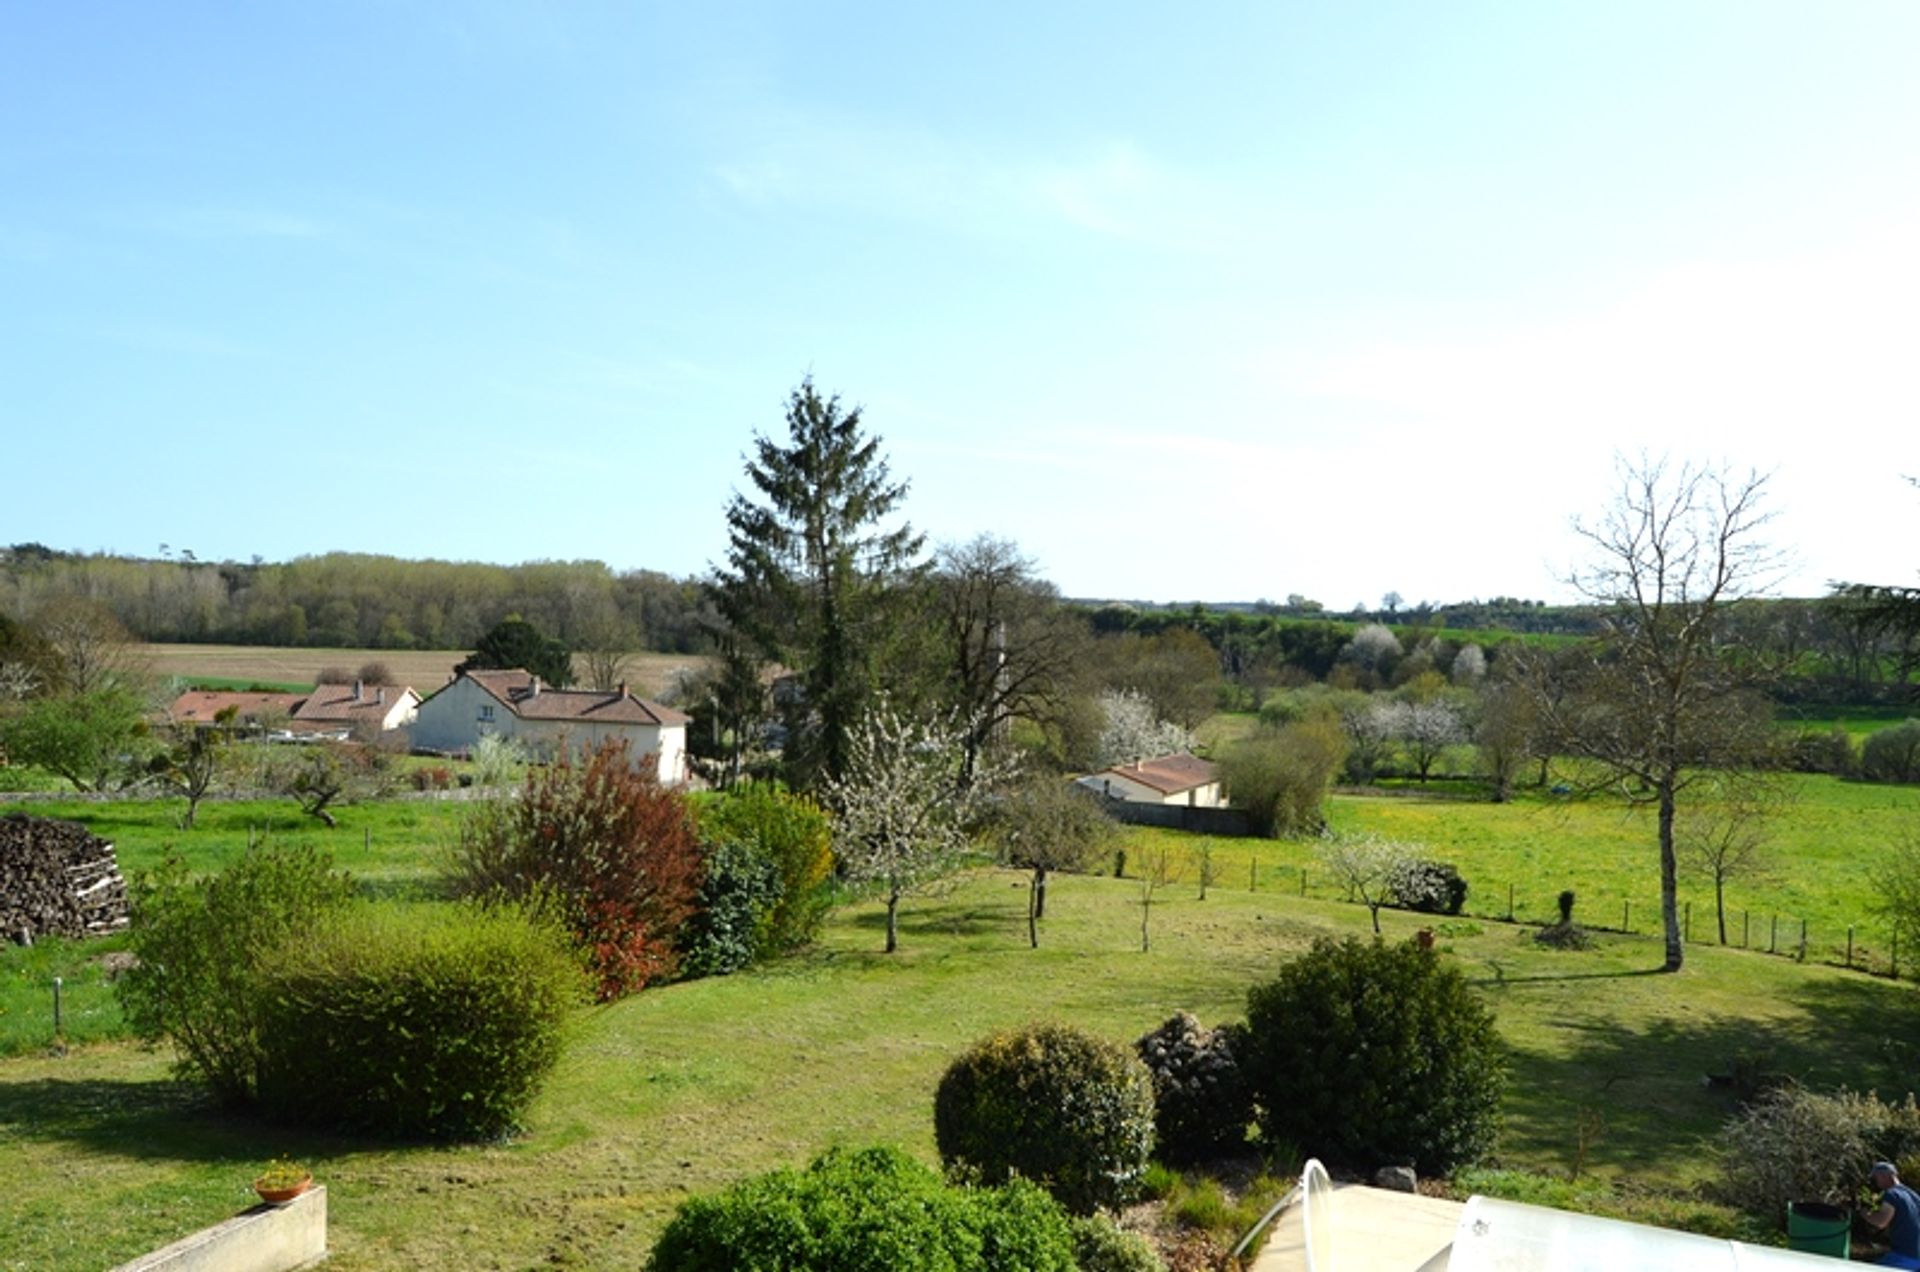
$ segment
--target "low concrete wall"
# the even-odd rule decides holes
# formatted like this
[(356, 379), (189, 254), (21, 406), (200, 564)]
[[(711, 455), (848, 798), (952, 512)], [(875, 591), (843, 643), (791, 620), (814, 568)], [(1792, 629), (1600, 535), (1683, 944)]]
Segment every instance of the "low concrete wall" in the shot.
[(327, 1188), (316, 1185), (294, 1200), (278, 1207), (263, 1204), (112, 1270), (116, 1272), (287, 1272), (317, 1263), (326, 1257)]
[(1124, 823), (1155, 826), (1193, 832), (1226, 836), (1247, 836), (1252, 833), (1248, 817), (1242, 809), (1195, 807), (1183, 805), (1159, 805), (1113, 799), (1107, 799), (1100, 806), (1113, 818)]

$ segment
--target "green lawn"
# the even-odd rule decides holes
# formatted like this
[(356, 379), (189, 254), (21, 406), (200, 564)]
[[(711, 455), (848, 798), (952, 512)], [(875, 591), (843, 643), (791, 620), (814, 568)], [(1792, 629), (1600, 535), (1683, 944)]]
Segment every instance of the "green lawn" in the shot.
[[(84, 970), (97, 948), (0, 949), (0, 1002), (30, 1026), (0, 1068), (0, 1269), (99, 1269), (230, 1215), (248, 1204), (247, 1182), (263, 1160), (287, 1152), (308, 1161), (328, 1188), (336, 1269), (637, 1266), (678, 1200), (839, 1143), (894, 1142), (931, 1161), (931, 1092), (949, 1059), (987, 1029), (1055, 1016), (1125, 1041), (1184, 1007), (1213, 1022), (1240, 1016), (1246, 990), (1319, 934), (1365, 933), (1368, 916), (1313, 875), (1309, 845), (1211, 840), (1219, 875), (1204, 903), (1197, 898), (1198, 839), (1136, 829), (1125, 842), (1135, 856), (1156, 835), (1187, 852), (1189, 870), (1152, 907), (1152, 951), (1140, 952), (1140, 882), (1103, 875), (1057, 877), (1038, 951), (1026, 946), (1023, 875), (980, 869), (947, 897), (908, 903), (899, 955), (881, 955), (883, 915), (872, 903), (837, 910), (814, 951), (750, 974), (673, 986), (579, 1014), (573, 1046), (514, 1143), (453, 1149), (366, 1144), (229, 1117), (169, 1076), (168, 1056), (120, 1041), (77, 1045), (64, 1057), (47, 1054), (46, 979), (62, 966)], [(1713, 1172), (1704, 1144), (1730, 1111), (1729, 1097), (1701, 1081), (1748, 1053), (1807, 1082), (1905, 1093), (1920, 1062), (1920, 1005), (1910, 984), (1696, 942), (1680, 976), (1650, 975), (1661, 954), (1656, 936), (1604, 934), (1590, 953), (1542, 950), (1526, 926), (1472, 918), (1438, 923), (1443, 949), (1488, 996), (1514, 1060), (1497, 1166), (1531, 1172), (1534, 1183), (1484, 1174), (1476, 1186), (1525, 1188), (1580, 1172), (1581, 1204), (1610, 1213), (1731, 1233), (1740, 1223), (1700, 1189)], [(1335, 820), (1423, 838), (1474, 882), (1470, 910), (1504, 909), (1504, 877), (1536, 915), (1566, 883), (1592, 894), (1653, 892), (1652, 846), (1639, 814), (1589, 804), (1508, 806), (1382, 797), (1338, 799)], [(244, 849), (248, 827), (319, 839), (373, 886), (397, 889), (424, 883), (456, 810), (437, 804), (394, 803), (346, 809), (341, 830), (308, 829), (288, 805), (212, 805), (190, 835), (171, 829), (163, 805), (62, 805), (116, 841), (130, 870), (175, 847), (206, 869)], [(1839, 864), (1864, 860), (1874, 836), (1913, 821), (1920, 793), (1809, 780), (1781, 838), (1809, 868), (1802, 892), (1835, 910), (1861, 895)], [(1399, 940), (1430, 919), (1385, 912), (1386, 937)]]

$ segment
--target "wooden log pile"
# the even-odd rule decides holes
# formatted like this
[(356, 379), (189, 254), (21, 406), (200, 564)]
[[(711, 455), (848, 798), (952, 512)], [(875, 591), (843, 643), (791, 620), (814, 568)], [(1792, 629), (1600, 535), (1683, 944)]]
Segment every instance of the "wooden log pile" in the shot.
[(28, 943), (41, 936), (80, 938), (105, 934), (126, 927), (129, 921), (128, 887), (119, 870), (113, 844), (98, 838), (77, 823), (16, 813), (0, 817), (0, 938)]

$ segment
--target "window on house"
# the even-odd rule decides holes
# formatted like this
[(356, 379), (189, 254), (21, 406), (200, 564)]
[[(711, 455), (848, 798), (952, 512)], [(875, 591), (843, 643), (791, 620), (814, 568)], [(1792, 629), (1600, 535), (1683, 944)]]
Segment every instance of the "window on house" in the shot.
[(492, 705), (489, 704), (480, 706), (478, 720), (485, 722), (491, 722), (494, 718), (494, 709)]

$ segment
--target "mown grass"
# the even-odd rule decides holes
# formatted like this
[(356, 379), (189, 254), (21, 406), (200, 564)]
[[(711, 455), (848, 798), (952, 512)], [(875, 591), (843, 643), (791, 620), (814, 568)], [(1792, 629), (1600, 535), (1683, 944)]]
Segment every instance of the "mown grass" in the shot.
[[(1366, 911), (1334, 900), (1217, 889), (1202, 903), (1187, 889), (1167, 891), (1153, 908), (1153, 951), (1139, 951), (1139, 881), (1087, 875), (1055, 880), (1039, 950), (1026, 948), (1023, 876), (983, 868), (946, 897), (909, 905), (899, 955), (882, 955), (882, 912), (868, 903), (838, 910), (813, 951), (752, 973), (668, 987), (579, 1015), (570, 1051), (514, 1143), (454, 1148), (367, 1144), (225, 1116), (168, 1075), (167, 1056), (120, 1042), (0, 1061), (0, 1147), (11, 1167), (0, 1195), (0, 1268), (87, 1269), (113, 1264), (243, 1208), (247, 1178), (263, 1159), (286, 1152), (306, 1160), (329, 1187), (334, 1268), (636, 1267), (678, 1201), (774, 1165), (800, 1163), (831, 1144), (896, 1143), (931, 1161), (931, 1092), (948, 1060), (982, 1032), (1039, 1018), (1066, 1018), (1114, 1039), (1132, 1039), (1182, 1007), (1212, 1022), (1240, 1016), (1246, 990), (1319, 935), (1364, 933)], [(1513, 1053), (1514, 1080), (1496, 1166), (1564, 1179), (1577, 1169), (1595, 1207), (1731, 1228), (1733, 1216), (1697, 1191), (1713, 1170), (1702, 1145), (1731, 1110), (1727, 1096), (1701, 1082), (1743, 1050), (1770, 1050), (1772, 1066), (1818, 1085), (1845, 1083), (1902, 1092), (1920, 1054), (1920, 1007), (1908, 985), (1729, 950), (1698, 948), (1679, 977), (1648, 974), (1660, 952), (1652, 937), (1605, 937), (1587, 954), (1545, 951), (1521, 927), (1458, 920), (1441, 926), (1443, 949), (1487, 995)], [(1388, 939), (1405, 939), (1424, 919), (1391, 912), (1382, 917)]]
[[(334, 1268), (637, 1267), (676, 1203), (761, 1169), (802, 1162), (831, 1144), (896, 1143), (932, 1161), (931, 1091), (950, 1058), (987, 1030), (1056, 1017), (1129, 1041), (1181, 1008), (1212, 1022), (1240, 1017), (1246, 990), (1319, 935), (1366, 934), (1369, 917), (1314, 874), (1310, 845), (1212, 839), (1219, 876), (1199, 901), (1196, 837), (1132, 830), (1128, 846), (1159, 836), (1186, 856), (1189, 873), (1155, 897), (1151, 953), (1140, 952), (1140, 880), (1106, 874), (1055, 878), (1039, 950), (1026, 948), (1024, 876), (981, 868), (945, 897), (908, 903), (899, 955), (883, 955), (880, 907), (862, 903), (837, 910), (813, 951), (752, 973), (667, 987), (578, 1015), (569, 1053), (513, 1143), (453, 1148), (364, 1143), (228, 1116), (171, 1077), (167, 1055), (121, 1041), (76, 1046), (62, 1058), (31, 1037), (0, 1068), (0, 1153), (10, 1165), (0, 1196), (0, 1269), (93, 1269), (126, 1259), (242, 1209), (257, 1165), (283, 1152), (305, 1159), (329, 1187)], [(1576, 954), (1539, 948), (1526, 925), (1383, 913), (1387, 940), (1433, 925), (1445, 951), (1489, 999), (1512, 1053), (1513, 1076), (1498, 1153), (1479, 1187), (1511, 1193), (1560, 1189), (1587, 1209), (1723, 1232), (1749, 1231), (1703, 1188), (1715, 1173), (1708, 1143), (1732, 1105), (1703, 1079), (1747, 1053), (1810, 1084), (1906, 1092), (1920, 1059), (1920, 1002), (1906, 983), (1696, 942), (1681, 975), (1657, 976), (1658, 937), (1601, 933), (1596, 949)], [(1477, 884), (1498, 868), (1536, 875), (1544, 907), (1562, 884), (1652, 892), (1652, 850), (1636, 814), (1596, 804), (1506, 806), (1377, 796), (1336, 800), (1338, 823), (1421, 835)], [(244, 851), (248, 831), (315, 838), (376, 888), (422, 888), (457, 809), (427, 802), (355, 806), (332, 833), (280, 804), (211, 804), (195, 832), (177, 832), (164, 804), (54, 805), (116, 841), (134, 871), (172, 849), (207, 870)], [(1784, 837), (1809, 844), (1836, 837), (1827, 861), (1868, 857), (1871, 836), (1912, 818), (1915, 794), (1810, 779)], [(0, 982), (46, 1025), (46, 978), (99, 952), (49, 943), (0, 952)], [(1811, 890), (1840, 888), (1839, 871), (1815, 869)]]

